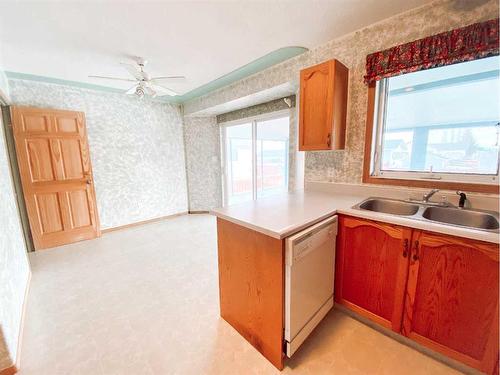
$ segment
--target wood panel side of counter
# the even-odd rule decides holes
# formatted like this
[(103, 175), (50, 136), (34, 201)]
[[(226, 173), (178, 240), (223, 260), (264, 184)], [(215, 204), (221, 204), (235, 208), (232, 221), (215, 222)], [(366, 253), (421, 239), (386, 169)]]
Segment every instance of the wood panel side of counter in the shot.
[(284, 362), (283, 353), (284, 299), (284, 241), (273, 238), (217, 217), (220, 306), (220, 315), (276, 367), (281, 370)]

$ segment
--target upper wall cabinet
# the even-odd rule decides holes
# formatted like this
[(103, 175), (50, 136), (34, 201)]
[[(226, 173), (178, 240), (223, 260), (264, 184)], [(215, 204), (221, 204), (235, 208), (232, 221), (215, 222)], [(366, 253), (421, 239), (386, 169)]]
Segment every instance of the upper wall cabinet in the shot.
[(345, 149), (345, 135), (347, 104), (348, 80), (348, 70), (343, 64), (336, 60), (331, 60), (305, 69), (300, 72), (300, 97), (299, 130), (299, 151), (324, 150), (334, 150)]

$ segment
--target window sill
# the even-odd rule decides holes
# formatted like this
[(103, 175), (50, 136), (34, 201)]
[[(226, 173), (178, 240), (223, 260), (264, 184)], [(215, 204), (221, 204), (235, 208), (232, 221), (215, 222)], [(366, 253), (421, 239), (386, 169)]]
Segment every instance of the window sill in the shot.
[(463, 190), (467, 192), (473, 192), (495, 194), (500, 194), (500, 185), (484, 184), (466, 183), (436, 180), (420, 180), (400, 179), (376, 177), (365, 174), (363, 176), (363, 183), (381, 185), (402, 186), (406, 187), (429, 188), (438, 188), (444, 190)]

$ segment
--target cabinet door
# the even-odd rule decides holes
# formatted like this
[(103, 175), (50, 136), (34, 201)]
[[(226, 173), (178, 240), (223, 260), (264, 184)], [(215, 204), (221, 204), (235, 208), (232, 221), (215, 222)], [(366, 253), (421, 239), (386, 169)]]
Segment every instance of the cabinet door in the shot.
[(343, 149), (345, 145), (345, 126), (347, 106), (348, 76), (348, 69), (337, 60), (331, 60), (321, 64), (302, 70), (300, 74), (300, 101), (299, 124), (299, 150), (303, 151), (310, 150), (322, 150)]
[(335, 298), (337, 302), (389, 329), (399, 332), (401, 328), (401, 324), (405, 290), (408, 268), (409, 245), (411, 241), (411, 229), (350, 217), (342, 216), (339, 220), (339, 233), (337, 243), (336, 276), (335, 285)]
[(415, 231), (413, 236), (402, 334), (428, 347), (488, 373), (493, 373), (498, 356), (498, 296), (499, 290), (498, 245), (418, 231)]

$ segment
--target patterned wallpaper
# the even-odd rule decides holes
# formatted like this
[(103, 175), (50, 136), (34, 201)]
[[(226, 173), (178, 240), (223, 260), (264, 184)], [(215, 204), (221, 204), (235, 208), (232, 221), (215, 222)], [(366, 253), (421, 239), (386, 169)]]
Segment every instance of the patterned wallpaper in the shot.
[[(194, 117), (194, 118), (184, 118), (184, 130), (189, 199), (189, 211), (207, 211), (211, 209), (222, 205), (221, 167), (220, 154), (220, 137), (219, 128), (215, 117)], [(203, 153), (198, 151), (203, 149)]]
[(366, 54), (455, 28), (498, 17), (499, 5), (497, 0), (439, 0), (429, 4), (395, 16), (342, 37), (338, 38), (298, 56), (207, 95), (184, 104), (184, 112), (189, 115), (220, 104), (254, 95), (264, 90), (291, 82), (297, 85), (300, 69), (334, 58), (338, 59), (349, 68), (349, 104), (347, 118), (346, 149), (341, 151), (306, 152), (305, 163), (305, 181), (323, 181), (353, 183), (360, 183), (362, 175), (364, 136), (366, 117), (367, 89), (363, 82)]
[[(259, 115), (264, 113), (268, 113), (278, 111), (291, 108), (284, 101), (285, 98), (281, 98), (275, 100), (245, 108), (218, 115), (217, 116), (217, 122), (220, 123), (226, 122), (233, 121), (245, 118)], [(295, 95), (287, 97), (291, 102), (291, 107), (296, 107), (296, 99)]]
[(85, 112), (94, 177), (99, 218), (102, 228), (110, 228), (187, 211), (188, 207), (182, 121), (180, 107), (146, 100), (141, 100), (121, 94), (108, 93), (54, 84), (13, 79), (9, 81), (11, 101), (15, 104), (51, 108), (76, 110)]
[(1, 204), (0, 213), (0, 370), (13, 364), (17, 355), (17, 347), (24, 297), (30, 271), (26, 253), (26, 249), (19, 219), (8, 160), (3, 127), (0, 122), (0, 200)]
[(3, 95), (5, 101), (9, 101), (10, 100), (9, 93), (8, 81), (6, 76), (2, 70), (0, 68), (0, 99)]

